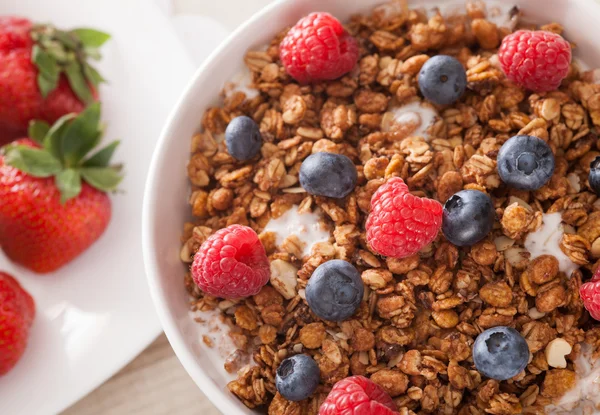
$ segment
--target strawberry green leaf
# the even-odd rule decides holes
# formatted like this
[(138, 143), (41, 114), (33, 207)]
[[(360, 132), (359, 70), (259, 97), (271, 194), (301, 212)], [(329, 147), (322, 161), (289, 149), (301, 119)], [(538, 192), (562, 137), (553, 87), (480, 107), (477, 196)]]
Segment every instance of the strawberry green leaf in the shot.
[(96, 61), (100, 60), (102, 56), (100, 52), (97, 48), (87, 48), (87, 47), (83, 49), (83, 50), (85, 54), (86, 58), (96, 60)]
[(109, 39), (110, 39), (110, 35), (106, 33), (94, 29), (86, 28), (78, 28), (80, 29), (75, 29), (70, 32), (78, 38), (85, 47), (97, 48), (101, 46)]
[(42, 145), (47, 134), (50, 129), (49, 124), (43, 121), (39, 120), (33, 120), (29, 122), (28, 133), (28, 137), (33, 140), (37, 142), (38, 144)]
[(83, 74), (82, 67), (80, 63), (76, 61), (72, 61), (65, 67), (65, 71), (69, 84), (74, 92), (81, 101), (86, 104), (93, 102), (94, 98), (91, 91), (89, 86)]
[(75, 118), (76, 114), (68, 114), (63, 116), (54, 123), (46, 135), (44, 140), (43, 147), (48, 151), (56, 158), (61, 161), (63, 160), (61, 152), (62, 150), (62, 141), (63, 135), (71, 120)]
[(106, 81), (96, 69), (90, 65), (86, 63), (83, 66), (84, 75), (87, 81), (97, 88), (100, 84), (106, 82)]
[(61, 162), (50, 153), (45, 150), (22, 145), (11, 145), (6, 148), (4, 160), (6, 164), (16, 168), (34, 177), (49, 177), (55, 175), (62, 170)]
[(61, 196), (61, 204), (63, 204), (67, 201), (77, 196), (81, 191), (82, 186), (81, 183), (81, 177), (78, 171), (69, 168), (61, 171), (55, 176), (55, 183), (60, 192)]
[(85, 167), (78, 170), (82, 177), (87, 183), (99, 190), (106, 192), (116, 190), (118, 184), (122, 181), (123, 177), (118, 170), (112, 167)]
[(54, 38), (68, 49), (72, 50), (76, 50), (78, 47), (78, 41), (80, 41), (74, 34), (60, 30), (53, 31), (53, 38)]
[(57, 86), (58, 82), (58, 78), (54, 81), (55, 80), (50, 80), (46, 78), (40, 73), (39, 75), (38, 73), (37, 81), (38, 87), (43, 98), (46, 98)]
[(85, 167), (107, 167), (114, 152), (120, 141), (116, 140), (118, 141), (114, 141), (96, 153), (82, 164), (84, 168)]
[(60, 73), (60, 67), (54, 57), (37, 45), (34, 45), (32, 51), (32, 61), (38, 69), (37, 81), (42, 97), (46, 98), (50, 92), (54, 90), (58, 84)]
[(64, 132), (61, 143), (61, 152), (64, 161), (67, 167), (76, 166), (84, 157), (88, 152), (98, 144), (101, 134), (99, 130), (100, 114), (100, 103), (96, 102), (89, 106), (74, 119), (69, 124)]

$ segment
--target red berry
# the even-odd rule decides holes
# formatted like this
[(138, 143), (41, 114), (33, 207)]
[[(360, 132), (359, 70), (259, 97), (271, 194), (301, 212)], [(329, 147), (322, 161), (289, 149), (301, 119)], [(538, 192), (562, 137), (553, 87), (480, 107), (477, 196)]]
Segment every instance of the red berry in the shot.
[(520, 30), (507, 36), (503, 40), (498, 52), (499, 61), (504, 72), (510, 80), (527, 89), (538, 92), (556, 90), (568, 73), (571, 60), (571, 48), (569, 43), (559, 35), (545, 31), (534, 31)]
[(15, 366), (22, 356), (24, 352), (28, 341), (29, 331), (33, 321), (35, 313), (35, 305), (32, 298), (20, 285), (13, 277), (3, 272), (0, 272), (0, 375), (6, 374)]
[(585, 283), (581, 285), (580, 290), (580, 296), (583, 302), (585, 307), (593, 319), (600, 321), (600, 282), (595, 274), (591, 281)]
[(367, 240), (373, 250), (382, 255), (397, 258), (403, 258), (416, 253), (435, 239), (441, 227), (443, 207), (440, 203), (432, 199), (420, 198), (409, 193), (408, 188), (401, 178), (395, 177), (389, 180), (376, 191), (371, 200), (371, 211), (365, 224)]
[(302, 83), (308, 83), (314, 81), (330, 80), (338, 78), (352, 70), (358, 60), (359, 52), (357, 41), (347, 33), (341, 23), (334, 17), (327, 13), (320, 12), (310, 14), (299, 21), (287, 34), (280, 45), (280, 58), (286, 70), (293, 78)]
[(264, 248), (254, 230), (248, 227), (240, 225), (232, 225), (218, 231), (206, 240), (195, 255), (191, 270), (193, 279), (200, 289), (208, 294), (223, 298), (242, 298), (257, 294), (264, 285), (270, 280), (270, 265)]
[[(94, 168), (92, 177), (82, 165), (83, 161), (69, 149), (84, 153), (93, 150), (88, 147), (81, 151), (81, 142), (90, 143), (101, 135), (99, 123), (99, 104), (92, 104), (80, 115), (61, 128), (52, 128), (51, 139), (56, 140), (56, 134), (62, 134), (63, 148), (55, 150), (60, 158), (56, 158), (38, 144), (28, 139), (20, 140), (4, 148), (4, 154), (0, 156), (0, 240), (0, 247), (11, 260), (39, 273), (53, 272), (78, 256), (94, 243), (105, 232), (111, 217), (111, 201), (106, 192), (114, 190), (120, 179), (119, 169), (108, 166), (108, 161), (91, 160), (102, 168)], [(76, 175), (73, 179), (79, 179), (81, 188), (60, 186), (66, 182), (62, 179), (67, 168)], [(31, 160), (27, 163), (17, 162), (31, 151), (31, 147), (35, 148), (39, 158)], [(72, 132), (75, 121), (78, 133), (69, 135), (61, 133), (67, 128)], [(54, 159), (56, 164), (42, 163), (38, 160)], [(69, 165), (63, 164), (61, 160), (71, 160)], [(42, 171), (46, 177), (36, 177)], [(105, 150), (104, 155), (110, 157)]]
[(591, 281), (596, 281), (600, 280), (600, 265), (596, 270), (592, 276)]
[[(72, 89), (68, 74), (64, 70), (63, 66), (49, 65), (46, 57), (46, 70), (56, 69), (58, 76), (56, 84), (47, 81), (48, 91), (42, 91), (40, 81), (40, 65), (33, 56), (34, 46), (44, 50), (44, 41), (34, 38), (33, 33), (39, 26), (26, 19), (18, 17), (0, 17), (0, 145), (25, 136), (29, 122), (33, 120), (43, 120), (51, 124), (65, 114), (81, 112), (92, 101), (97, 99), (97, 89), (89, 73), (75, 71), (71, 75), (78, 75), (78, 79), (84, 80), (80, 88)], [(58, 39), (70, 38), (73, 43), (73, 32), (60, 31), (49, 25), (44, 25), (46, 29), (57, 35), (53, 38), (54, 46), (60, 48), (64, 42)], [(88, 54), (85, 50), (78, 50), (74, 55), (80, 63), (87, 62)]]
[(392, 399), (380, 386), (368, 379), (362, 376), (352, 376), (344, 379), (336, 383), (326, 399), (320, 408), (319, 415), (398, 415), (397, 409)]

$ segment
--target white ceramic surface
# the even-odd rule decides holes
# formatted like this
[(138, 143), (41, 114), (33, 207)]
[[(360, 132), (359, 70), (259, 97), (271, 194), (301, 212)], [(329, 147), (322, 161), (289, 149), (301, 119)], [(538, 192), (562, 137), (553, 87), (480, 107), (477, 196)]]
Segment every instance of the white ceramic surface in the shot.
[[(183, 287), (182, 278), (185, 268), (178, 258), (182, 225), (190, 213), (185, 201), (189, 191), (185, 168), (189, 155), (189, 139), (199, 128), (202, 114), (207, 107), (217, 102), (221, 86), (240, 70), (242, 56), (251, 47), (264, 44), (283, 27), (294, 23), (307, 13), (318, 10), (331, 12), (341, 19), (346, 19), (353, 13), (368, 9), (385, 0), (279, 0), (264, 9), (233, 33), (228, 39), (200, 68), (172, 113), (164, 130), (153, 158), (145, 198), (143, 218), (143, 249), (149, 284), (164, 329), (174, 349), (185, 368), (202, 390), (225, 415), (236, 415), (252, 413), (227, 391), (225, 386), (226, 378), (221, 362), (214, 359), (202, 348), (198, 325), (189, 317), (186, 294)], [(557, 21), (565, 25), (567, 37), (578, 44), (576, 55), (592, 67), (600, 67), (600, 48), (594, 46), (597, 22), (600, 18), (600, 6), (592, 0), (516, 0), (511, 3), (519, 5), (529, 18), (543, 22)], [(439, 0), (435, 1), (418, 1), (419, 5), (447, 4), (464, 5), (464, 0)]]
[(121, 139), (122, 143), (115, 156), (115, 160), (124, 162), (126, 175), (119, 194), (113, 195), (113, 217), (108, 230), (94, 246), (71, 264), (51, 275), (37, 276), (9, 263), (4, 256), (0, 257), (0, 269), (13, 273), (35, 297), (38, 308), (29, 346), (22, 360), (12, 372), (0, 379), (0, 415), (45, 415), (58, 413), (99, 385), (145, 348), (161, 331), (145, 282), (141, 248), (141, 226), (140, 219), (144, 185), (152, 151), (169, 112), (192, 74), (194, 67), (172, 30), (168, 21), (151, 1), (143, 0), (43, 0), (0, 1), (0, 14), (24, 15), (36, 21), (51, 21), (62, 27), (97, 27), (112, 34), (113, 38), (103, 49), (105, 58), (99, 66), (110, 83), (102, 86), (103, 119), (107, 124), (105, 140)]

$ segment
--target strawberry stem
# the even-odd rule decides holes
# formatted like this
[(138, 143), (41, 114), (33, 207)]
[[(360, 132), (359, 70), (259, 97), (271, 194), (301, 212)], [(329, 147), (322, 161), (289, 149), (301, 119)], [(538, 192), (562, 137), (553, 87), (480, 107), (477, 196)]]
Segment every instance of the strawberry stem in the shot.
[(94, 102), (94, 90), (105, 80), (88, 61), (92, 59), (96, 60), (100, 58), (99, 48), (111, 37), (107, 34), (93, 29), (84, 28), (67, 31), (60, 30), (51, 25), (33, 25), (30, 35), (35, 44), (32, 50), (32, 61), (37, 67), (39, 72), (37, 80), (41, 94), (45, 99), (57, 86), (61, 75), (65, 75), (72, 90), (83, 103), (88, 104)]
[(99, 190), (105, 192), (116, 190), (123, 177), (120, 165), (110, 165), (110, 160), (119, 142), (114, 142), (88, 156), (98, 146), (102, 133), (100, 118), (101, 107), (99, 103), (95, 102), (78, 115), (70, 114), (61, 118), (52, 126), (40, 121), (31, 122), (29, 131), (32, 139), (41, 145), (40, 148), (17, 144), (8, 145), (4, 149), (4, 163), (35, 177), (54, 177), (55, 183), (61, 194), (61, 204), (79, 195), (82, 187), (82, 181)]

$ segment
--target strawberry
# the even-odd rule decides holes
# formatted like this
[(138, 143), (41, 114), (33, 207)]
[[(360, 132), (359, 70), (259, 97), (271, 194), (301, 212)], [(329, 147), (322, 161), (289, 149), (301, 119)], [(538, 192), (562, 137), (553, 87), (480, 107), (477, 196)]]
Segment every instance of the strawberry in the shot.
[(26, 134), (28, 123), (32, 120), (43, 120), (49, 123), (54, 123), (62, 116), (69, 113), (79, 113), (88, 105), (97, 99), (97, 86), (105, 80), (87, 61), (99, 58), (98, 48), (110, 37), (106, 34), (92, 29), (78, 29), (64, 31), (47, 24), (37, 25), (24, 18), (12, 17), (0, 17), (0, 145)]
[(109, 166), (109, 161), (118, 143), (114, 142), (90, 157), (85, 157), (99, 142), (101, 135), (99, 124), (100, 118), (100, 103), (94, 103), (77, 116), (69, 115), (62, 117), (51, 127), (43, 121), (33, 122), (29, 130), (29, 139), (19, 140), (4, 147), (0, 162), (0, 245), (10, 259), (36, 272), (43, 273), (54, 271), (78, 256), (100, 237), (108, 225), (111, 215), (111, 202), (106, 192), (114, 190), (122, 178), (118, 166)]
[(21, 358), (24, 352), (28, 341), (29, 331), (33, 321), (35, 313), (35, 305), (33, 299), (20, 285), (13, 277), (1, 271), (0, 274), (0, 376), (5, 374), (11, 370)]

